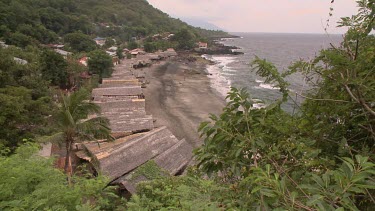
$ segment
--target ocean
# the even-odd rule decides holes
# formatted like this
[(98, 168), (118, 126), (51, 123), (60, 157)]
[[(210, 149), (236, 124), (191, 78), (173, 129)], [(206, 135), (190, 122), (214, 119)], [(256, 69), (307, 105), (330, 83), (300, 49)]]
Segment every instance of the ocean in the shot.
[[(241, 37), (237, 38), (222, 39), (220, 42), (226, 45), (239, 47), (239, 51), (244, 52), (244, 55), (203, 55), (203, 57), (216, 63), (207, 67), (207, 72), (211, 74), (211, 86), (223, 96), (225, 96), (231, 87), (242, 88), (246, 88), (251, 97), (265, 102), (256, 104), (255, 107), (261, 107), (265, 104), (269, 104), (281, 97), (280, 91), (271, 84), (264, 83), (264, 79), (256, 75), (255, 70), (251, 69), (250, 64), (256, 56), (271, 62), (282, 72), (294, 62), (301, 59), (308, 60), (314, 58), (319, 52), (322, 49), (330, 47), (330, 43), (336, 46), (343, 40), (342, 35), (310, 34), (289, 34), (267, 33), (232, 33)], [(291, 84), (290, 89), (296, 92), (302, 92), (308, 88), (304, 81), (304, 77), (298, 74), (287, 78), (288, 82)], [(293, 111), (294, 103), (291, 101), (282, 107), (289, 111)], [(301, 98), (296, 100), (301, 103)]]

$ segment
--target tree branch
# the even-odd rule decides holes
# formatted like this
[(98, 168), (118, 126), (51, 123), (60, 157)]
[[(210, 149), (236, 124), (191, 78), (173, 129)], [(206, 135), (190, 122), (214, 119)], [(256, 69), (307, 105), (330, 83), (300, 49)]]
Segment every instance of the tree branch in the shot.
[(326, 101), (337, 102), (346, 103), (350, 103), (350, 101), (343, 100), (327, 99), (311, 98), (303, 95), (296, 92), (295, 93), (295, 94), (303, 98), (315, 101)]

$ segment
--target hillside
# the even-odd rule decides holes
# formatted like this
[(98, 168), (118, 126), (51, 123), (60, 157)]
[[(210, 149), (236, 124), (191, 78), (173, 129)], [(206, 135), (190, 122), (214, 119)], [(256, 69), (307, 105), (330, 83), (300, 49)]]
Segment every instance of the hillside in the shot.
[(29, 44), (55, 42), (68, 33), (79, 31), (92, 36), (110, 36), (122, 41), (127, 41), (132, 37), (140, 37), (162, 32), (169, 32), (174, 33), (183, 28), (188, 28), (198, 36), (207, 37), (213, 37), (228, 36), (227, 33), (220, 31), (211, 31), (192, 27), (180, 20), (172, 18), (168, 15), (150, 5), (146, 0), (83, 0), (79, 1), (67, 0), (0, 0), (0, 38), (7, 41), (8, 43), (20, 46), (25, 46)]

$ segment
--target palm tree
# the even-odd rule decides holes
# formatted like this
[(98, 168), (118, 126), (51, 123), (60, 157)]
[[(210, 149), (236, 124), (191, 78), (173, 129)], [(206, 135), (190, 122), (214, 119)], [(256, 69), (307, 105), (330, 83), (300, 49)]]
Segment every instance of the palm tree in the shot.
[[(90, 141), (102, 139), (111, 140), (114, 138), (110, 136), (109, 120), (100, 116), (100, 107), (89, 100), (91, 94), (87, 91), (83, 89), (68, 95), (62, 95), (60, 106), (56, 115), (56, 119), (60, 132), (57, 133), (47, 138), (48, 141), (56, 141), (65, 144), (66, 154), (64, 169), (65, 172), (68, 176), (69, 184), (70, 182), (71, 170), (71, 152), (74, 143), (85, 141)], [(89, 115), (93, 116), (90, 119)]]

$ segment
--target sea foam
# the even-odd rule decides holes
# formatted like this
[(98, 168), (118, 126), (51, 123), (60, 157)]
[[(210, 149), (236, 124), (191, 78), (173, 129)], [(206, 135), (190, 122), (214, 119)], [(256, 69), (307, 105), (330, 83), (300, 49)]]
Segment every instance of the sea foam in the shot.
[(202, 55), (202, 57), (209, 60), (214, 62), (216, 64), (207, 66), (207, 72), (210, 74), (209, 77), (211, 80), (211, 87), (215, 89), (218, 92), (225, 98), (227, 94), (230, 90), (231, 85), (231, 81), (226, 77), (224, 76), (229, 76), (234, 75), (233, 73), (237, 71), (235, 70), (230, 68), (228, 65), (232, 63), (236, 60), (234, 57), (221, 56), (214, 56)]

